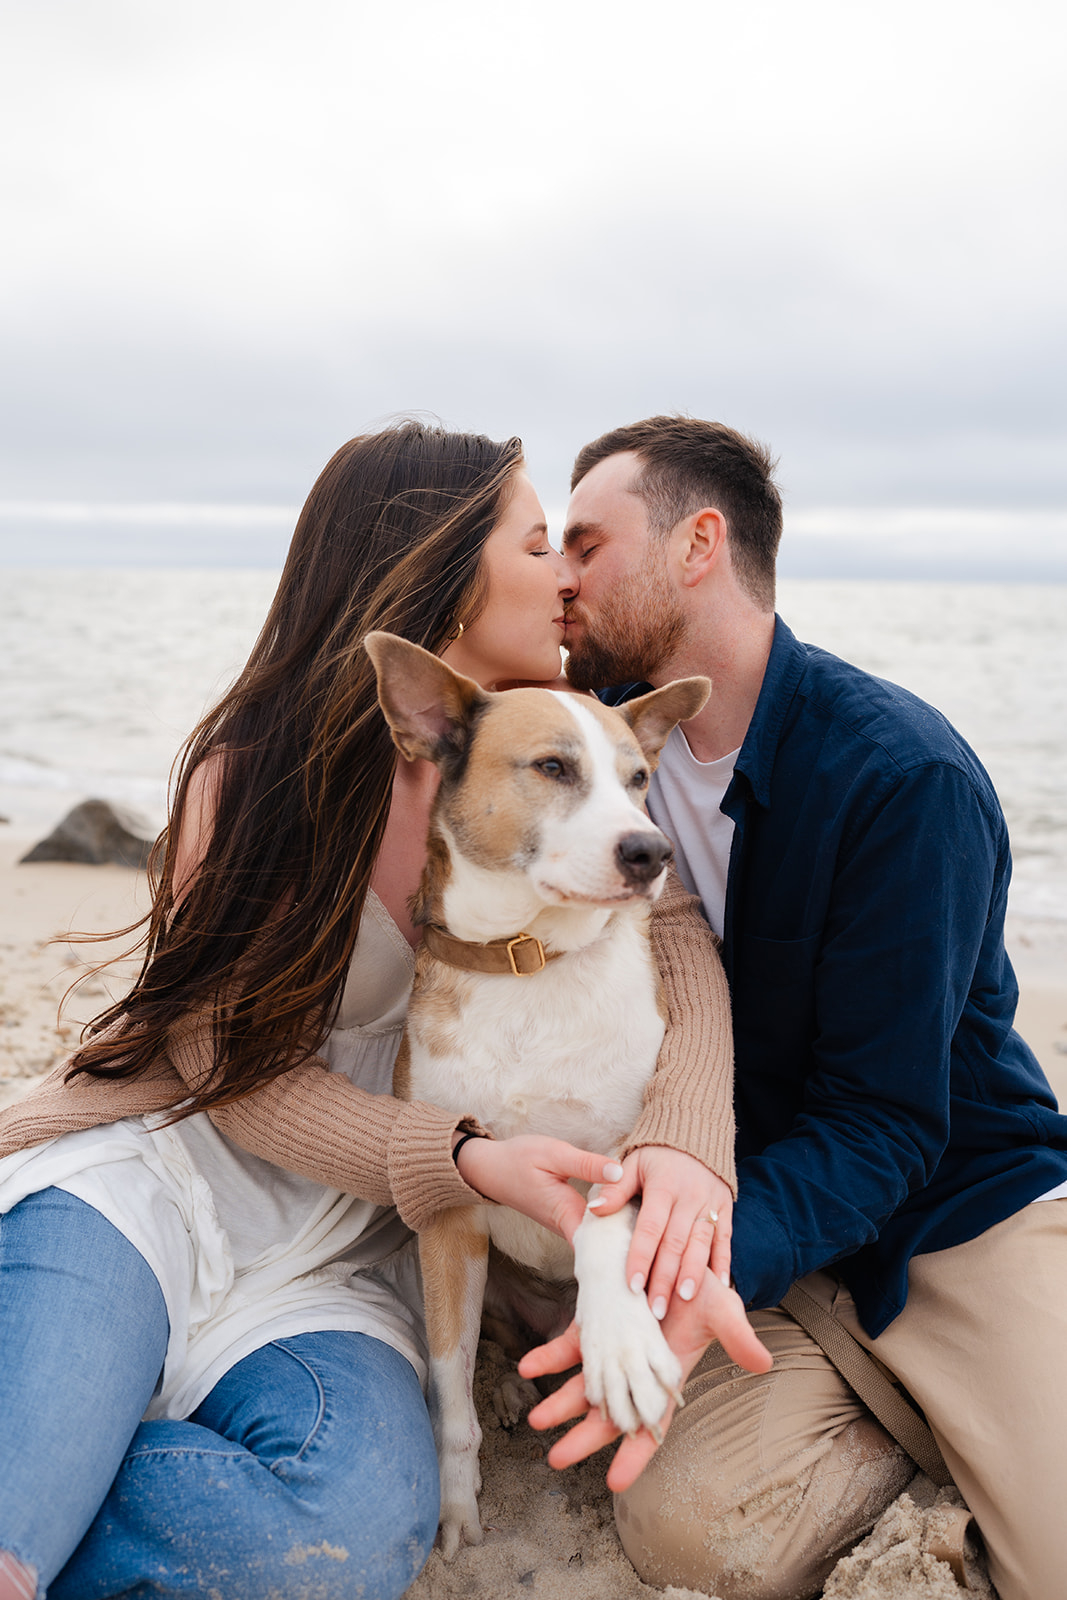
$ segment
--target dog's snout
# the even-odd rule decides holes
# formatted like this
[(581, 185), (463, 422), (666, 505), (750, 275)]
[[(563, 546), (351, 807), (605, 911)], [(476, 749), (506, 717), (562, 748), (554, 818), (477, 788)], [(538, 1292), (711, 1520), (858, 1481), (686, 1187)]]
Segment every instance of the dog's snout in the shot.
[(625, 881), (631, 885), (648, 884), (656, 878), (673, 856), (673, 847), (665, 836), (657, 832), (632, 832), (619, 839), (615, 851), (616, 861)]

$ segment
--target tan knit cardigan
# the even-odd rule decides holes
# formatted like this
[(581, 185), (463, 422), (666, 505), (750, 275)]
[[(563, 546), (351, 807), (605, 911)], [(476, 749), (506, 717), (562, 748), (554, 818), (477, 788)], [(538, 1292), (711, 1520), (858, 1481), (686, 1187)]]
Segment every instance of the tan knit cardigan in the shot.
[[(381, 1205), (393, 1204), (409, 1228), (419, 1232), (443, 1209), (483, 1199), (464, 1183), (450, 1154), (456, 1129), (480, 1126), (429, 1104), (367, 1093), (315, 1056), (275, 1078), (239, 1101), (208, 1112), (215, 1126), (242, 1148), (290, 1171)], [(651, 917), (653, 947), (663, 978), (668, 1008), (668, 1030), (641, 1115), (623, 1153), (644, 1145), (664, 1145), (691, 1153), (723, 1178), (736, 1194), (732, 1100), (733, 1068), (729, 998), (715, 938), (691, 897), (672, 873)], [(132, 1080), (109, 1081), (80, 1075), (67, 1084), (63, 1064), (21, 1100), (0, 1112), (0, 1156), (85, 1128), (174, 1107), (211, 1076), (213, 1065), (210, 1024), (194, 1015), (170, 1031), (168, 1043), (150, 1071)]]

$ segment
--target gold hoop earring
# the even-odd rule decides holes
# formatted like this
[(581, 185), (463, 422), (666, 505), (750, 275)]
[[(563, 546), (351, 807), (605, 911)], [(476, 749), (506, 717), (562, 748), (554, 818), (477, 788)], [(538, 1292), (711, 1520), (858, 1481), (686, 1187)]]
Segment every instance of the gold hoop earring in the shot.
[(456, 626), (456, 629), (449, 637), (448, 643), (452, 643), (457, 641), (462, 637), (464, 630), (464, 625), (462, 621), (459, 621)]

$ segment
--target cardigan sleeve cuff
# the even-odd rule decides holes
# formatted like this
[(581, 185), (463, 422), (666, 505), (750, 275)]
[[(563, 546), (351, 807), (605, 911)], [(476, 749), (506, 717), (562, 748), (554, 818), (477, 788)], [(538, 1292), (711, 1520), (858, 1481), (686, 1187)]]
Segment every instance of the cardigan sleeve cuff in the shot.
[(486, 1137), (493, 1137), (475, 1118), (457, 1116), (424, 1102), (405, 1102), (393, 1126), (388, 1153), (389, 1186), (401, 1220), (415, 1232), (422, 1231), (441, 1211), (463, 1205), (480, 1205), (492, 1203), (465, 1183), (451, 1154), (456, 1131), (470, 1132)]
[(736, 1200), (737, 1189), (732, 1118), (708, 1118), (683, 1106), (673, 1106), (660, 1103), (647, 1106), (619, 1154), (620, 1159), (642, 1146), (663, 1146), (690, 1154), (723, 1180)]
[[(486, 1203), (483, 1197), (464, 1183), (451, 1156), (454, 1133), (459, 1126), (488, 1135), (478, 1122), (421, 1102), (400, 1101), (389, 1095), (372, 1095), (352, 1084), (344, 1074), (331, 1072), (322, 1059), (313, 1057), (262, 1085), (256, 1092), (209, 1112), (214, 1125), (250, 1152), (327, 1185), (385, 1205), (395, 1205), (403, 1221), (417, 1232), (441, 1210), (452, 1206)], [(186, 1083), (203, 1077), (208, 1037), (201, 1027), (172, 1040), (171, 1051)]]

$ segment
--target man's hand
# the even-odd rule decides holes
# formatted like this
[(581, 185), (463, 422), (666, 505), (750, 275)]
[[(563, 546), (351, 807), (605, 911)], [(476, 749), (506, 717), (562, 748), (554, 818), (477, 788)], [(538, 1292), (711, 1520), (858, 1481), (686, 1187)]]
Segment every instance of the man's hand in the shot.
[(591, 1207), (601, 1216), (613, 1214), (634, 1195), (640, 1194), (640, 1210), (626, 1266), (626, 1280), (632, 1287), (645, 1288), (654, 1314), (662, 1321), (676, 1291), (684, 1301), (693, 1298), (710, 1262), (711, 1271), (723, 1282), (729, 1284), (733, 1199), (729, 1187), (695, 1157), (667, 1147), (646, 1146), (630, 1153), (623, 1163), (623, 1179), (605, 1185)]
[[(733, 1360), (751, 1372), (767, 1372), (773, 1363), (770, 1354), (751, 1328), (739, 1296), (706, 1268), (694, 1299), (688, 1302), (674, 1298), (661, 1325), (664, 1335), (681, 1362), (684, 1382), (712, 1340), (718, 1338)], [(547, 1429), (579, 1417), (581, 1421), (551, 1447), (547, 1460), (555, 1469), (573, 1465), (619, 1437), (620, 1430), (588, 1406), (581, 1372), (529, 1412), (528, 1419), (534, 1428)], [(624, 1439), (607, 1473), (607, 1486), (617, 1493), (629, 1488), (646, 1466), (666, 1431), (676, 1407), (671, 1402), (660, 1425), (659, 1442), (645, 1427)], [(549, 1373), (566, 1371), (581, 1360), (578, 1328), (573, 1324), (562, 1336), (526, 1354), (518, 1366), (521, 1376), (530, 1379)]]

